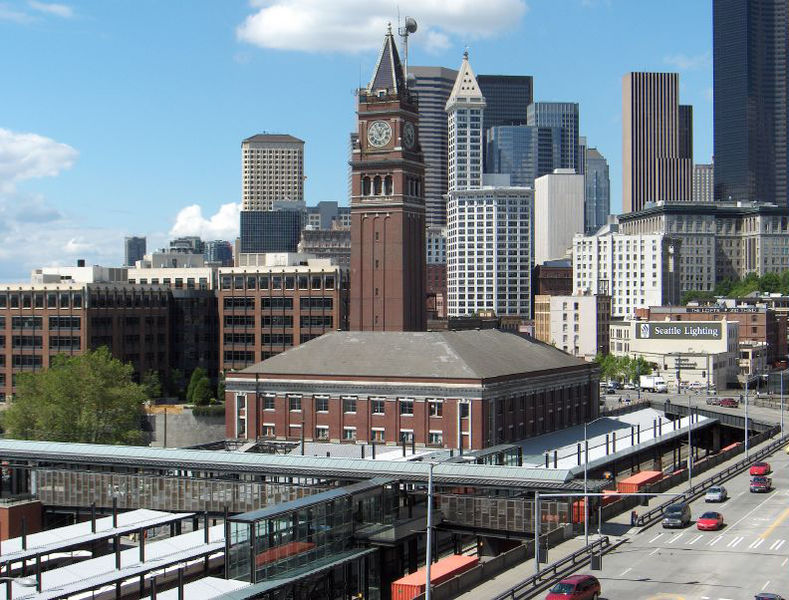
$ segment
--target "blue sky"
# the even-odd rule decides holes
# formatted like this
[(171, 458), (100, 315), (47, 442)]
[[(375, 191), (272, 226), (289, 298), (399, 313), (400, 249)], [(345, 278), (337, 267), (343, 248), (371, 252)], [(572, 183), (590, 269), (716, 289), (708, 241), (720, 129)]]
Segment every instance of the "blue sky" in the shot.
[(309, 205), (325, 199), (347, 202), (347, 136), (355, 126), (353, 90), (370, 77), (387, 21), (406, 14), (416, 17), (420, 29), (411, 39), (410, 64), (457, 67), (466, 44), (475, 73), (532, 74), (536, 100), (580, 102), (580, 132), (608, 158), (611, 168), (612, 211), (621, 207), (621, 76), (628, 71), (679, 71), (681, 103), (694, 105), (694, 151), (696, 162), (709, 162), (712, 149), (711, 1), (705, 0), (319, 0), (189, 1), (117, 0), (53, 3), (31, 0), (0, 0), (0, 236), (0, 281), (26, 280), (34, 266), (72, 263), (78, 258), (105, 265), (121, 263), (124, 234), (149, 235), (149, 248), (163, 246), (172, 235), (189, 234), (228, 239), (236, 235), (240, 187), (240, 141), (262, 131), (290, 133), (305, 140), (306, 199)]

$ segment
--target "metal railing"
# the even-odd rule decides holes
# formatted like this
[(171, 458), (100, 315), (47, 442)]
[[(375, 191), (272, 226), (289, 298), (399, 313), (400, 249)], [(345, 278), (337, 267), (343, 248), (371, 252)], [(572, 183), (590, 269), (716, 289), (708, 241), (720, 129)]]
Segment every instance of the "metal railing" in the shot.
[(573, 572), (581, 565), (585, 564), (591, 560), (591, 556), (596, 552), (602, 553), (607, 552), (622, 544), (624, 540), (613, 542), (609, 540), (608, 536), (604, 536), (571, 554), (555, 562), (548, 565), (537, 573), (533, 575), (501, 594), (494, 597), (494, 600), (518, 600), (530, 598), (539, 593), (558, 578), (565, 575), (567, 571)]
[[(747, 469), (751, 464), (773, 453), (789, 442), (789, 436), (785, 436), (752, 453), (749, 457), (738, 462), (713, 475), (667, 501), (640, 515), (637, 520), (637, 525), (641, 527), (651, 525), (662, 517), (664, 509), (668, 506), (680, 502), (690, 502), (700, 497), (704, 494), (709, 487), (722, 483)], [(779, 431), (777, 426), (763, 434), (766, 439)]]

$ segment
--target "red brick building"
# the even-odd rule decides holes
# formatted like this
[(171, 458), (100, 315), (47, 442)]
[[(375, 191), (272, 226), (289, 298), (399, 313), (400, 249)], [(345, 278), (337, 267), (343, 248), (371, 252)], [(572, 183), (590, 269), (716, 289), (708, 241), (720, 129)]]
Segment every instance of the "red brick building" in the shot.
[(562, 429), (597, 417), (599, 405), (599, 377), (596, 367), (544, 344), (496, 330), (477, 331), (415, 332), (339, 332), (331, 333), (226, 377), (226, 431), (229, 438), (254, 439), (258, 438), (321, 441), (393, 444), (412, 440), (419, 446), (478, 449)]
[(65, 284), (19, 284), (0, 287), (0, 403), (14, 393), (13, 378), (14, 373), (39, 371), (49, 367), (52, 356), (59, 354), (78, 354), (106, 345), (117, 359), (132, 363), (137, 377), (150, 370), (164, 372), (170, 368), (170, 290), (164, 286), (100, 283)]
[(352, 152), (351, 245), (351, 289), (350, 326), (351, 330), (400, 331), (424, 331), (426, 327), (425, 282), (426, 247), (425, 243), (424, 161), (418, 137), (419, 114), (415, 95), (408, 89), (391, 29), (387, 34), (370, 83), (358, 93), (358, 127)]
[(429, 318), (434, 319), (445, 319), (447, 316), (447, 308), (446, 304), (447, 292), (447, 265), (445, 264), (426, 264), (426, 275), (427, 309)]

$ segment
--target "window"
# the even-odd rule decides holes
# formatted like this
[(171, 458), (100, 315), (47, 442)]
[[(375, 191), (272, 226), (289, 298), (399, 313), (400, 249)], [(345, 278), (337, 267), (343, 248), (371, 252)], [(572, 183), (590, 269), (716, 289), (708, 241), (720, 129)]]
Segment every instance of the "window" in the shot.
[(264, 423), (261, 428), (261, 437), (271, 438), (275, 437), (275, 424), (270, 424)]
[(328, 412), (329, 408), (329, 396), (315, 396), (315, 411), (318, 412), (324, 412), (322, 413)]
[(429, 416), (434, 417), (442, 417), (443, 409), (443, 401), (429, 401)]
[(443, 435), (441, 431), (429, 431), (428, 444), (432, 446), (443, 446)]
[(343, 427), (343, 440), (348, 441), (356, 441), (356, 427)]
[(400, 399), (400, 414), (404, 416), (413, 416), (414, 412), (414, 404), (413, 400)]
[(385, 412), (385, 400), (381, 398), (374, 398), (370, 400), (372, 414), (376, 415), (383, 415)]
[(315, 439), (320, 440), (329, 440), (329, 430), (328, 426), (316, 426), (315, 433)]
[(470, 406), (470, 404), (466, 403), (460, 403), (458, 406), (459, 414), (460, 419), (464, 418), (469, 418)]
[(371, 431), (371, 441), (376, 442), (385, 442), (385, 433), (383, 428), (373, 428)]
[(264, 397), (264, 410), (275, 410), (275, 398), (276, 398), (274, 394), (266, 394)]
[(413, 430), (402, 429), (400, 432), (400, 442), (411, 443), (414, 439), (414, 435)]
[(292, 396), (288, 396), (289, 404), (289, 411), (301, 411), (301, 403), (302, 397), (294, 395)]
[(342, 397), (343, 413), (356, 413), (356, 401), (357, 401), (356, 397)]

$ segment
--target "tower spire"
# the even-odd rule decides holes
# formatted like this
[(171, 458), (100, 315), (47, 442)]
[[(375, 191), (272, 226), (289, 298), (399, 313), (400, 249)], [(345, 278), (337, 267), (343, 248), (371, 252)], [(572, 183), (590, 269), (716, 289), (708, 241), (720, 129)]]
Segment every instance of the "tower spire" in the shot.
[(367, 88), (368, 94), (375, 94), (381, 91), (397, 95), (404, 91), (406, 84), (402, 65), (392, 32), (391, 23), (389, 23), (385, 37), (383, 46), (374, 70), (373, 75)]

